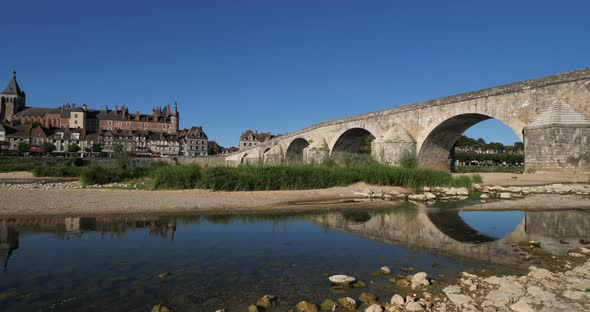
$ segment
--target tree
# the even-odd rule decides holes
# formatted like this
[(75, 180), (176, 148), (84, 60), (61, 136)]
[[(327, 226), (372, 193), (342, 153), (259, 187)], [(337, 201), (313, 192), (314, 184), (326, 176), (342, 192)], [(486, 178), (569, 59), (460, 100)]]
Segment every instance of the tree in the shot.
[(46, 152), (46, 153), (50, 153), (57, 149), (56, 148), (56, 147), (53, 143), (49, 142), (45, 142), (40, 145), (40, 149)]
[(524, 150), (524, 146), (523, 142), (515, 142), (514, 145), (514, 150), (518, 151), (520, 150)]
[(124, 169), (131, 163), (133, 155), (127, 150), (126, 145), (118, 143), (113, 145), (113, 152), (112, 156), (117, 162), (120, 167)]
[(103, 149), (103, 148), (102, 144), (96, 143), (97, 144), (93, 144), (91, 148), (91, 151), (95, 153), (101, 153)]
[(19, 142), (17, 145), (17, 149), (18, 151), (23, 153), (28, 152), (29, 148), (29, 144), (26, 142)]
[(68, 153), (76, 153), (80, 151), (81, 149), (81, 147), (76, 143), (72, 143), (74, 144), (69, 144), (67, 150)]

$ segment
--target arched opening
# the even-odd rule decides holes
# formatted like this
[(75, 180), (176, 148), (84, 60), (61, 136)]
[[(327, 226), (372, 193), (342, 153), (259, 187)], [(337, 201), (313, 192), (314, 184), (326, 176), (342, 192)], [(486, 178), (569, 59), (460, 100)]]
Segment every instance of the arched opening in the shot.
[(489, 171), (522, 172), (524, 165), (524, 147), (513, 129), (493, 117), (481, 114), (462, 114), (446, 120), (433, 129), (422, 144), (418, 157), (420, 167), (443, 170), (469, 172)]
[(302, 138), (297, 138), (291, 142), (287, 150), (286, 155), (286, 161), (289, 162), (303, 162), (303, 153), (304, 149), (310, 145), (308, 141)]
[(247, 162), (246, 158), (248, 155), (247, 153), (243, 155), (240, 159), (240, 164), (246, 164)]
[(371, 151), (371, 143), (375, 138), (369, 131), (362, 128), (353, 128), (342, 133), (334, 145), (331, 152), (332, 159), (337, 163), (342, 164), (347, 164), (351, 162), (365, 161), (372, 160)]

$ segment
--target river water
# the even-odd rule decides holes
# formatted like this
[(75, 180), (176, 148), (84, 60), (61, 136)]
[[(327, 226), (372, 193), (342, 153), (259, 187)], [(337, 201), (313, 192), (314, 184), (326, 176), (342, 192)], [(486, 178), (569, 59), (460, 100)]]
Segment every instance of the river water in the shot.
[[(463, 211), (456, 207), (422, 207), (407, 204), (390, 209), (333, 211), (320, 213), (260, 214), (240, 215), (203, 215), (64, 217), (26, 217), (0, 218), (0, 255), (4, 268), (0, 275), (0, 311), (150, 311), (153, 305), (161, 303), (180, 311), (211, 311), (222, 308), (240, 312), (266, 293), (279, 296), (279, 304), (272, 311), (286, 311), (302, 299), (318, 303), (327, 298), (335, 299), (345, 295), (331, 290), (327, 277), (332, 274), (345, 274), (354, 276), (366, 283), (367, 287), (346, 292), (346, 296), (357, 297), (360, 292), (367, 291), (385, 298), (402, 291), (387, 279), (405, 273), (402, 268), (414, 268), (436, 278), (455, 275), (462, 270), (492, 270), (499, 273), (511, 273), (532, 265), (514, 250), (516, 243), (532, 240), (540, 241), (544, 251), (551, 254), (562, 254), (590, 235), (590, 213), (581, 211)], [(394, 270), (392, 277), (375, 274), (383, 264)], [(172, 273), (167, 279), (158, 276), (165, 272)]]

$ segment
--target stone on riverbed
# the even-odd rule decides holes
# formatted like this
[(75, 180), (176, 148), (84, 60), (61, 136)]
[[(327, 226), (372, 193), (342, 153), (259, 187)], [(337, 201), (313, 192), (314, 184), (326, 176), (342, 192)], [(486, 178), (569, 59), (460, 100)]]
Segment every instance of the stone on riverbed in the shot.
[(315, 304), (304, 301), (300, 301), (296, 306), (297, 312), (318, 312), (318, 310)]
[(405, 307), (406, 311), (417, 312), (421, 311), (425, 311), (423, 307), (420, 303), (416, 302), (408, 302)]
[(365, 309), (365, 312), (383, 312), (383, 307), (381, 305), (377, 304), (373, 304), (371, 305)]
[(327, 299), (323, 301), (320, 306), (320, 309), (324, 311), (333, 311), (339, 308), (340, 307), (338, 303), (330, 299)]
[(173, 312), (173, 309), (170, 308), (160, 304), (156, 304), (152, 309), (151, 312)]
[(405, 302), (404, 301), (403, 297), (397, 294), (394, 294), (390, 301), (390, 303), (396, 306), (403, 306)]
[(380, 268), (380, 272), (385, 275), (389, 275), (393, 272), (391, 270), (388, 266), (384, 266)]
[(512, 193), (504, 192), (503, 192), (499, 194), (499, 198), (502, 199), (512, 199)]
[(265, 309), (269, 309), (272, 305), (275, 300), (276, 302), (277, 297), (273, 295), (264, 295), (263, 297), (259, 299), (256, 303), (256, 305)]
[(377, 303), (377, 298), (374, 294), (370, 293), (366, 293), (364, 292), (359, 296), (359, 300), (364, 303), (367, 304), (372, 304)]
[(342, 307), (342, 309), (350, 311), (355, 311), (357, 306), (356, 300), (352, 299), (354, 298), (347, 297), (344, 297), (337, 299), (337, 303)]
[(349, 286), (353, 283), (356, 282), (356, 278), (349, 276), (340, 274), (338, 275), (334, 275), (329, 277), (329, 280), (333, 285), (338, 286)]
[(415, 288), (423, 286), (427, 286), (430, 284), (427, 278), (427, 273), (423, 272), (419, 272), (412, 276), (411, 281), (411, 288), (413, 289), (417, 289)]

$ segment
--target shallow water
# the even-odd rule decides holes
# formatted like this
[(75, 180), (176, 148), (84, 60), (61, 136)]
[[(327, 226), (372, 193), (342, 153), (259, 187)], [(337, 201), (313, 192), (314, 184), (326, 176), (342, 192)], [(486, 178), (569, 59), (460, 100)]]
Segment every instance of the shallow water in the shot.
[[(29, 217), (0, 219), (0, 256), (4, 262), (4, 272), (0, 274), (0, 311), (150, 311), (154, 304), (162, 303), (179, 311), (211, 311), (222, 308), (241, 311), (266, 293), (278, 295), (280, 302), (274, 311), (285, 311), (302, 299), (320, 303), (323, 299), (343, 296), (330, 289), (327, 275), (341, 273), (355, 276), (368, 286), (345, 294), (355, 298), (364, 290), (385, 298), (400, 290), (388, 282), (386, 276), (371, 274), (384, 265), (391, 267), (396, 276), (402, 267), (413, 267), (434, 277), (438, 274), (453, 275), (465, 269), (493, 269), (500, 272), (512, 272), (526, 266), (512, 250), (515, 243), (532, 239), (540, 241), (547, 252), (559, 254), (574, 246), (580, 238), (590, 236), (590, 213), (579, 211), (524, 212), (520, 211), (460, 211), (454, 209), (407, 206), (390, 209), (313, 213), (190, 216), (184, 215), (158, 216), (52, 217), (41, 218)], [(165, 271), (173, 274), (164, 280), (157, 276)], [(567, 246), (560, 244), (559, 240), (572, 242)]]

